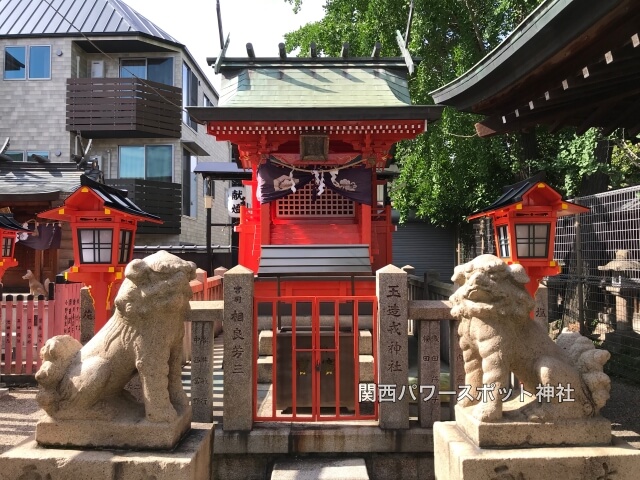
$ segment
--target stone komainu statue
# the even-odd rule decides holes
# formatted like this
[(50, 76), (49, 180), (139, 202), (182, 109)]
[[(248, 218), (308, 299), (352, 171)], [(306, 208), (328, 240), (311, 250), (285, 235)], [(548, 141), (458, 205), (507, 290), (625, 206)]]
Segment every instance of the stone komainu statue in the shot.
[(140, 378), (144, 403), (144, 417), (151, 422), (170, 422), (176, 418), (178, 410), (188, 409), (189, 402), (181, 383), (182, 342), (184, 333), (184, 321), (192, 294), (189, 281), (195, 278), (195, 264), (183, 260), (164, 251), (160, 251), (141, 260), (134, 260), (125, 268), (125, 278), (115, 300), (115, 313), (103, 328), (83, 347), (77, 340), (65, 335), (49, 339), (41, 351), (42, 365), (36, 376), (40, 389), (36, 400), (49, 416), (56, 419), (112, 419), (131, 409), (136, 402), (124, 388), (137, 372)]
[[(450, 298), (452, 305), (452, 316), (460, 321), (459, 332), (466, 374), (465, 383), (471, 387), (471, 394), (477, 397), (478, 387), (493, 386), (494, 397), (486, 402), (466, 397), (461, 402), (462, 407), (475, 405), (472, 416), (482, 421), (490, 422), (502, 419), (503, 405), (499, 390), (507, 391), (511, 371), (515, 374), (525, 391), (535, 394), (539, 385), (574, 389), (569, 394), (575, 401), (562, 401), (560, 396), (524, 404), (520, 411), (530, 421), (545, 422), (553, 420), (596, 416), (609, 398), (610, 379), (603, 371), (603, 366), (610, 357), (609, 352), (596, 349), (590, 341), (576, 333), (562, 333), (556, 344), (540, 326), (529, 317), (534, 302), (523, 286), (530, 280), (521, 265), (508, 265), (494, 255), (481, 255), (470, 262), (456, 267), (452, 280), (459, 288)], [(519, 393), (516, 385), (514, 393)]]

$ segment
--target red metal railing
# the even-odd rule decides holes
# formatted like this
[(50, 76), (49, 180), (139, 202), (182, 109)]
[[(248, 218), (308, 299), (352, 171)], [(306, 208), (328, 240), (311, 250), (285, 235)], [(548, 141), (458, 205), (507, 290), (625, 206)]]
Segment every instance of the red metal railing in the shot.
[[(376, 296), (334, 296), (330, 297), (310, 296), (254, 297), (255, 326), (259, 330), (260, 318), (270, 317), (272, 336), (272, 366), (269, 390), (264, 398), (259, 398), (258, 379), (258, 332), (254, 335), (253, 394), (254, 421), (313, 421), (376, 420), (378, 415), (378, 402), (372, 402), (366, 407), (360, 403), (360, 316), (371, 315), (373, 366), (373, 383), (377, 384), (376, 331), (377, 300)], [(329, 308), (333, 314), (323, 315), (321, 310)], [(340, 391), (345, 384), (353, 391)], [(345, 310), (350, 310), (350, 315), (344, 315)]]

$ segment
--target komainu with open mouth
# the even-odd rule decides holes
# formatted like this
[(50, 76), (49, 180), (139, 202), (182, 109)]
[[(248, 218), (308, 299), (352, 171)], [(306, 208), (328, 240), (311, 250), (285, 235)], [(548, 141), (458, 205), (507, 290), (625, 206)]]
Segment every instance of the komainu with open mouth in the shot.
[[(525, 392), (533, 393), (534, 399), (518, 409), (527, 421), (543, 422), (596, 416), (609, 398), (610, 380), (602, 368), (610, 356), (609, 352), (596, 349), (588, 339), (576, 333), (563, 333), (556, 344), (539, 325), (529, 317), (534, 301), (523, 287), (529, 280), (522, 265), (509, 265), (493, 255), (481, 255), (470, 262), (456, 267), (452, 280), (459, 288), (451, 297), (453, 317), (460, 320), (459, 333), (465, 368), (465, 383), (470, 389), (473, 400), (466, 396), (460, 403), (463, 407), (474, 406), (473, 416), (482, 422), (497, 422), (503, 417), (503, 404), (500, 391), (508, 391), (511, 371), (515, 374)], [(570, 392), (570, 398), (559, 395), (535, 398), (538, 387), (550, 386), (561, 392)], [(491, 388), (493, 395), (479, 395), (482, 389)], [(513, 393), (520, 394), (520, 387), (516, 386)]]

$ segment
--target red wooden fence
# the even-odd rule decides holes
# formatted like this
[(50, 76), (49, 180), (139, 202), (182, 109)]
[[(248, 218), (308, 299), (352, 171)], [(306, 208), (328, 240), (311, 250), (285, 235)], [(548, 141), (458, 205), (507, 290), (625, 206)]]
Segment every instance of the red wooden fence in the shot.
[(56, 335), (67, 334), (79, 340), (80, 336), (80, 292), (81, 284), (55, 284), (54, 300), (25, 300), (22, 295), (14, 296), (8, 295), (6, 300), (0, 301), (0, 326), (2, 334), (0, 345), (0, 375), (34, 375), (41, 363), (39, 353), (46, 340)]

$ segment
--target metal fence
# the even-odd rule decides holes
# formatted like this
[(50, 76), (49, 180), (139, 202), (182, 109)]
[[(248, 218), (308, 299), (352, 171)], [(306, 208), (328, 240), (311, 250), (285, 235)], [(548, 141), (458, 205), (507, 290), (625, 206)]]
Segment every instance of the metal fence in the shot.
[[(595, 344), (612, 352), (612, 358), (605, 367), (609, 373), (640, 383), (640, 185), (624, 189), (573, 199), (575, 203), (589, 207), (589, 213), (558, 219), (554, 257), (562, 267), (561, 274), (545, 279), (549, 294), (549, 320), (557, 331), (564, 327), (579, 329), (594, 340)], [(490, 222), (486, 220), (474, 223), (474, 237), (464, 249), (463, 258), (467, 261), (482, 253), (495, 253)]]

